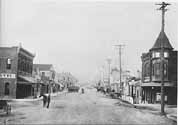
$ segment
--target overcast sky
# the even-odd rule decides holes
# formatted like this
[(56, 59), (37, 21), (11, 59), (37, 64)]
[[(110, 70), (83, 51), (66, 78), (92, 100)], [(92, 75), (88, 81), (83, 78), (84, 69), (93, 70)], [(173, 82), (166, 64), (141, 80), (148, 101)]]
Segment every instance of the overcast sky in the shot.
[[(161, 29), (161, 12), (156, 10), (159, 7), (155, 5), (156, 1), (148, 2), (127, 2), (103, 0), (90, 2), (85, 0), (83, 2), (75, 0), (65, 0), (65, 2), (60, 0), (2, 0), (1, 23), (2, 21), (2, 39), (1, 43), (6, 46), (16, 46), (21, 42), (23, 47), (33, 53), (37, 53), (33, 63), (50, 63), (57, 67), (57, 71), (69, 71), (80, 80), (87, 80), (93, 78), (102, 65), (106, 65), (106, 58), (116, 56), (113, 45), (118, 44), (125, 44), (122, 58), (123, 68), (132, 71), (133, 73), (141, 69), (141, 54), (144, 52), (148, 52), (153, 45)], [(166, 14), (165, 31), (173, 47), (177, 50), (177, 28), (178, 24), (177, 15), (177, 4), (172, 2), (171, 1), (172, 6), (168, 6), (169, 10)], [(118, 61), (113, 58), (112, 63), (114, 64)]]

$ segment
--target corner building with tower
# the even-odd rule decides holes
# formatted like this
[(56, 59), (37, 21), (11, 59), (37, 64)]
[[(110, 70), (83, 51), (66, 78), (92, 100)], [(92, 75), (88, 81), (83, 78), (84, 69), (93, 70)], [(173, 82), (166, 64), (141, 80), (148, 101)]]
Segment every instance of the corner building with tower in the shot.
[(145, 102), (150, 103), (160, 103), (161, 99), (161, 47), (165, 48), (164, 49), (164, 63), (163, 70), (164, 78), (164, 100), (166, 104), (168, 104), (172, 105), (177, 104), (177, 51), (173, 50), (173, 48), (169, 41), (169, 40), (164, 31), (162, 29), (155, 43), (148, 53), (143, 53), (141, 57), (142, 61), (142, 86), (141, 84), (142, 90), (142, 98)]

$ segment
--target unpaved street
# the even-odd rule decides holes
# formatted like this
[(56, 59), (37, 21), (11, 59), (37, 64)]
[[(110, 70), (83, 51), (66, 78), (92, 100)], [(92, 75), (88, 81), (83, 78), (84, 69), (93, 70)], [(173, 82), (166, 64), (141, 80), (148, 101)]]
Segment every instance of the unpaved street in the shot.
[(10, 123), (26, 123), (47, 124), (51, 123), (52, 124), (108, 124), (164, 124), (166, 125), (175, 124), (175, 123), (163, 116), (153, 114), (148, 112), (144, 110), (137, 109), (123, 106), (120, 106), (117, 104), (118, 100), (105, 97), (102, 93), (97, 93), (95, 89), (89, 89), (85, 91), (85, 94), (77, 93), (64, 93), (52, 98), (51, 104), (49, 109), (45, 108), (42, 107), (42, 101), (30, 102), (17, 102), (13, 104), (13, 110), (12, 114), (8, 117), (1, 115), (0, 121), (7, 124)]

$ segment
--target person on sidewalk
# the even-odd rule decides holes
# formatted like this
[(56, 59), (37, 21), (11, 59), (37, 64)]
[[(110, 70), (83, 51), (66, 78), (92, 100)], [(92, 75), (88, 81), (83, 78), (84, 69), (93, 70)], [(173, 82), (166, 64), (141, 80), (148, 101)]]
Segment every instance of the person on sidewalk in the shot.
[(50, 103), (51, 99), (51, 95), (49, 94), (47, 98), (47, 108), (49, 108)]
[(141, 101), (142, 104), (146, 103), (145, 102), (145, 96), (142, 96)]

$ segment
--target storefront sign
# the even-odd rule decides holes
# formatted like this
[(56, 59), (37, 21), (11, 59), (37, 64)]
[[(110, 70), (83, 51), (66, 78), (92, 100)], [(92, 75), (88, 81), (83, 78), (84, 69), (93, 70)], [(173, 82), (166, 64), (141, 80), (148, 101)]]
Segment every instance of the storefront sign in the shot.
[(15, 74), (5, 73), (1, 73), (0, 76), (0, 78), (6, 78), (15, 79), (16, 77), (16, 75)]

